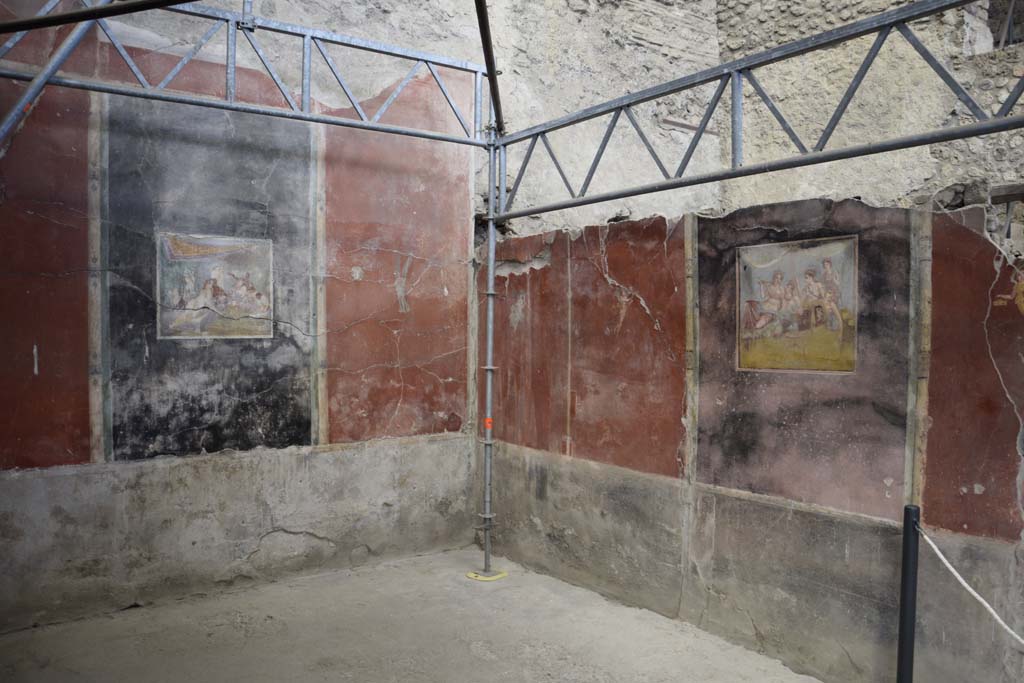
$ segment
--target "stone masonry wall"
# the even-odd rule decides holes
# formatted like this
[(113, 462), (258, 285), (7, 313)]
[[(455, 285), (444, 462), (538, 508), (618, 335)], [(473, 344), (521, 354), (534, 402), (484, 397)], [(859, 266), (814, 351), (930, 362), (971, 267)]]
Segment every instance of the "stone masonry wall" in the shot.
[[(985, 203), (987, 187), (1018, 182), (1024, 173), (1024, 133), (1016, 132), (952, 142), (733, 181), (723, 184), (722, 207), (725, 211), (758, 203), (824, 196), (834, 198), (859, 197), (873, 205), (931, 207), (933, 195), (941, 205), (949, 202), (940, 192), (954, 185), (972, 185), (980, 187), (973, 200)], [(827, 147), (835, 148), (921, 132), (938, 127), (970, 123), (975, 119), (902, 36), (891, 33)], [(907, 4), (888, 0), (726, 0), (716, 8), (723, 61), (752, 54)], [(1016, 45), (993, 51), (991, 31), (987, 24), (988, 2), (984, 0), (911, 24), (913, 30), (989, 114), (994, 112), (1024, 72), (1024, 46)], [(875, 37), (869, 36), (754, 71), (757, 77), (809, 148), (818, 138)], [(748, 84), (744, 102), (746, 120), (745, 161), (749, 163), (794, 155), (795, 148)], [(1019, 241), (1022, 220), (1018, 216), (1013, 232)], [(722, 163), (726, 163), (728, 150), (724, 148)]]

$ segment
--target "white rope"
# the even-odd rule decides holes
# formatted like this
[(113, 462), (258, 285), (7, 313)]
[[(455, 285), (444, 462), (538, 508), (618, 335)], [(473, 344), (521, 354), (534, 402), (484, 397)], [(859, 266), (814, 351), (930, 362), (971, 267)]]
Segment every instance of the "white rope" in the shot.
[(990, 605), (977, 593), (953, 567), (929, 536), (918, 526), (918, 531), (935, 553), (943, 564), (954, 576), (967, 592), (979, 602), (991, 615), (1002, 628), (1019, 643), (1024, 647), (1024, 639), (1012, 630)]

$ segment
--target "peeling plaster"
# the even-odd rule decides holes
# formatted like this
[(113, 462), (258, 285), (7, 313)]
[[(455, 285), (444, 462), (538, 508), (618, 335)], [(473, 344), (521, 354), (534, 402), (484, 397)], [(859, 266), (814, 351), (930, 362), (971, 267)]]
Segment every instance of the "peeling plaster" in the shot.
[(549, 244), (537, 254), (524, 261), (502, 260), (496, 262), (495, 267), (495, 275), (496, 279), (503, 279), (518, 275), (523, 275), (533, 271), (541, 270), (550, 267), (551, 263), (551, 249)]
[(683, 240), (675, 237), (663, 218), (656, 217), (604, 226), (591, 226), (577, 234), (561, 231), (504, 239), (498, 244), (497, 259), (502, 265), (495, 288), (500, 292), (496, 320), (496, 355), (512, 359), (498, 371), (496, 381), (498, 439), (678, 478), (685, 469), (686, 433), (684, 416), (685, 287), (674, 271), (684, 262)]

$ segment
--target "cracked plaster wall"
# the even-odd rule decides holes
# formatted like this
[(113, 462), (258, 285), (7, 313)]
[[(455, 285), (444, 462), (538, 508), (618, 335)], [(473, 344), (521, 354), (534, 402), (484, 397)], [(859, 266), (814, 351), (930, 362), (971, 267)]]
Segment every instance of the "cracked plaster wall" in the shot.
[[(327, 438), (333, 442), (401, 435), (462, 431), (473, 420), (468, 411), (468, 302), (471, 238), (471, 154), (468, 148), (392, 136), (375, 136), (325, 127), (323, 149), (325, 200), (323, 265), (324, 277), (324, 379), (328, 415)], [(416, 79), (403, 95), (419, 106), (402, 108), (397, 99), (393, 122), (410, 125), (425, 118), (452, 136), (461, 128), (431, 80)], [(452, 74), (446, 85), (462, 110), (467, 112), (473, 97), (472, 77)], [(383, 103), (383, 93), (365, 103), (370, 110)]]
[[(564, 3), (522, 3), (494, 9), (493, 19), (498, 37), (499, 62), (505, 70), (506, 105), (512, 130), (622, 93), (621, 83), (651, 84), (719, 61), (716, 47), (705, 52), (690, 51), (694, 42), (717, 46), (716, 28), (710, 17), (714, 7), (700, 5), (700, 10), (665, 14), (665, 4), (632, 2), (574, 2)], [(1012, 180), (1020, 177), (1020, 169), (1012, 165), (1020, 156), (1012, 152), (1019, 142), (1014, 136), (1000, 137), (1009, 142), (970, 141), (893, 155), (831, 168), (789, 172), (747, 181), (740, 190), (727, 185), (720, 200), (716, 190), (673, 194), (687, 208), (715, 207), (720, 202), (727, 207), (761, 203), (768, 199), (823, 195), (836, 196), (860, 195), (871, 201), (909, 205), (920, 193), (930, 193), (960, 180), (986, 179)], [(717, 525), (694, 525), (692, 533), (703, 533), (710, 544), (702, 546), (689, 537), (681, 543), (693, 543), (692, 557), (701, 556), (703, 579), (716, 574), (724, 583), (706, 594), (724, 604), (694, 618), (706, 626), (734, 637), (744, 632), (755, 646), (790, 657), (814, 660), (815, 655), (800, 651), (798, 640), (787, 636), (785, 628), (769, 629), (761, 621), (773, 615), (752, 613), (764, 591), (757, 590), (744, 597), (737, 597), (751, 585), (757, 584), (759, 567), (769, 566), (755, 558), (745, 564), (742, 551), (730, 551), (728, 541), (750, 526), (742, 520), (757, 519), (765, 512), (754, 505), (750, 510), (734, 515), (735, 525), (724, 521), (730, 517), (719, 513)], [(315, 2), (289, 6), (278, 14), (274, 2), (257, 2), (257, 12), (308, 23), (327, 22), (340, 30), (357, 25), (367, 36), (413, 45), (478, 61), (476, 27), (469, 8), (447, 9), (431, 4), (398, 7), (385, 2), (332, 4)], [(570, 291), (566, 282), (538, 284), (551, 270), (544, 265), (550, 259), (561, 258), (566, 265), (566, 281), (572, 268), (595, 270), (592, 284), (605, 292), (596, 298), (598, 326), (588, 332), (583, 343), (615, 330), (614, 321), (647, 325), (655, 308), (643, 283), (624, 283), (612, 264), (602, 269), (601, 251), (607, 252), (609, 228), (591, 228), (580, 236), (563, 235), (565, 240), (581, 243), (584, 256), (574, 264), (567, 249), (559, 256), (557, 242), (544, 244), (521, 260), (511, 259), (504, 266), (508, 283), (528, 277), (540, 286), (528, 285), (523, 305), (515, 306), (512, 294), (520, 295), (514, 287), (509, 289), (510, 323), (518, 316), (521, 325), (531, 320), (529, 303), (553, 287), (559, 292)], [(750, 5), (729, 2), (718, 4), (718, 31), (722, 33), (723, 59), (829, 27), (828, 21), (844, 21), (884, 9), (859, 3), (840, 6), (779, 3)], [(859, 53), (837, 50), (824, 53), (826, 64), (821, 81), (792, 78), (793, 74), (773, 74), (767, 69), (761, 79), (788, 115), (792, 110), (801, 133), (813, 138), (815, 120), (820, 130), (843, 86), (837, 76), (853, 72), (866, 46), (862, 45)], [(985, 36), (965, 38), (971, 31), (983, 33), (980, 29), (960, 14), (949, 20), (932, 21), (918, 31), (927, 43), (939, 46), (961, 76), (977, 73), (978, 89), (984, 93), (1005, 92), (1021, 59), (1016, 51), (978, 55)], [(875, 96), (884, 106), (888, 122), (899, 128), (925, 110), (942, 118), (957, 107), (950, 94), (947, 98), (926, 66), (906, 68), (916, 57), (907, 58), (897, 51), (894, 55), (880, 57), (875, 69), (885, 66), (882, 80), (894, 83), (900, 94), (895, 100), (884, 94)], [(253, 539), (263, 537), (263, 544), (250, 540), (241, 557), (257, 564), (269, 557), (308, 554), (322, 559), (331, 552), (320, 531), (292, 525), (266, 528)], [(573, 369), (567, 362), (563, 369), (552, 362), (552, 379), (564, 372), (562, 390), (556, 380), (537, 381), (536, 392), (526, 392), (530, 400), (547, 386), (555, 387), (557, 409), (549, 412), (557, 424), (531, 427), (541, 449), (564, 452), (574, 446), (571, 429), (577, 400), (567, 387), (571, 386)], [(991, 555), (998, 559), (988, 564), (986, 552), (969, 537), (949, 537), (949, 542), (964, 546), (955, 559), (958, 563), (978, 563), (977, 575), (985, 575), (984, 585), (999, 593), (999, 607), (1010, 610), (1019, 604), (1012, 586), (1005, 586), (1004, 573), (1013, 575), (1012, 545), (992, 545)], [(853, 679), (867, 671), (883, 671), (887, 657), (878, 653), (878, 643), (867, 643), (862, 651), (843, 651), (831, 645), (819, 659), (836, 658), (819, 670), (832, 671), (838, 680)], [(593, 461), (615, 462), (676, 475), (680, 472), (678, 455), (660, 455), (646, 463), (615, 443), (615, 434), (610, 433), (589, 452), (581, 448), (573, 453)], [(396, 64), (360, 70), (356, 62), (346, 62), (346, 73), (360, 98), (376, 96), (403, 76), (405, 68)], [(601, 220), (622, 210), (618, 204), (597, 209), (517, 224), (516, 229), (526, 233), (558, 227), (574, 227)], [(540, 530), (560, 552), (571, 552), (587, 529), (581, 519), (561, 526), (559, 530), (546, 529), (548, 521), (536, 513), (523, 518), (533, 530)], [(581, 137), (560, 139), (557, 134), (551, 137), (557, 151), (568, 155), (570, 176), (578, 183), (588, 163), (587, 142), (595, 148), (601, 131), (599, 126), (585, 140)], [(774, 123), (758, 112), (753, 101), (747, 106), (756, 140), (748, 139), (750, 159), (769, 152), (767, 145), (782, 143), (767, 131)], [(974, 642), (969, 635), (947, 632), (945, 619), (937, 618), (925, 643), (942, 654), (946, 642), (958, 642), (968, 662)], [(679, 41), (687, 50), (665, 45), (658, 36), (664, 36), (663, 24), (666, 19), (691, 23), (695, 41)], [(788, 88), (796, 84), (803, 91), (822, 84), (831, 97), (817, 97), (821, 111), (803, 111)], [(1000, 654), (997, 641), (990, 639), (973, 652), (988, 652), (997, 647), (997, 655), (987, 659), (1013, 676), (1013, 667), (1021, 665), (1012, 655)], [(284, 56), (283, 45), (276, 45), (269, 36), (264, 43), (281, 62), (275, 62), (289, 83), (296, 83), (297, 60), (290, 66)], [(160, 44), (172, 52), (186, 50), (188, 45), (178, 38), (152, 44), (152, 33), (135, 32), (129, 44), (140, 46)], [(763, 584), (773, 586), (780, 605), (793, 604), (804, 595), (797, 586), (778, 584), (778, 577)], [(873, 115), (866, 106), (862, 112), (852, 111), (853, 129), (837, 131), (837, 142), (843, 134), (856, 141)], [(328, 94), (324, 74), (315, 75), (316, 93), (325, 108), (347, 106), (338, 93)], [(655, 542), (654, 562), (673, 567), (679, 556), (674, 542)], [(530, 470), (528, 490), (534, 496), (551, 489), (540, 484), (555, 481), (541, 466)], [(654, 167), (641, 148), (634, 165), (622, 172), (622, 177), (637, 178)], [(698, 161), (700, 169), (719, 164), (720, 156), (728, 153), (727, 144), (719, 149), (715, 141)], [(642, 509), (636, 513), (640, 525), (629, 526), (616, 547), (625, 559), (635, 547), (623, 540), (645, 524)], [(958, 662), (939, 659), (932, 670), (938, 672), (931, 680), (942, 680), (943, 675), (956, 675)], [(620, 583), (610, 582), (604, 590), (615, 595), (619, 586), (630, 584), (629, 572), (620, 568), (611, 574)], [(576, 375), (591, 373), (592, 377), (614, 377), (615, 367), (580, 368)], [(867, 566), (884, 579), (892, 574), (892, 565), (870, 559)], [(403, 276), (404, 266), (391, 264), (383, 280), (394, 286)], [(689, 136), (680, 132), (656, 133), (661, 141), (683, 145)], [(546, 64), (559, 64), (576, 78), (566, 78), (564, 72), (556, 79), (542, 68)], [(650, 135), (656, 128), (654, 114), (641, 110), (641, 120)], [(679, 102), (668, 114), (699, 111), (691, 103)], [(678, 449), (683, 435), (679, 424), (666, 442)], [(870, 76), (855, 104), (870, 102)], [(546, 188), (560, 185), (552, 167), (546, 169)], [(635, 213), (648, 213), (657, 203), (630, 206)], [(45, 216), (67, 222), (63, 214), (54, 213), (58, 207), (47, 207)], [(888, 552), (876, 548), (863, 551), (864, 557), (877, 558)], [(615, 504), (604, 509), (614, 521), (622, 516)], [(557, 495), (551, 495), (549, 504), (557, 509), (572, 509), (563, 505)], [(800, 65), (802, 71), (818, 74), (818, 67), (809, 61)], [(666, 354), (663, 359), (671, 384), (673, 359)], [(392, 370), (404, 367), (402, 362), (390, 357), (384, 361)], [(515, 429), (509, 412), (498, 429)], [(547, 409), (526, 407), (522, 411), (539, 417)], [(513, 497), (503, 503), (511, 518), (514, 514)], [(962, 620), (963, 609), (949, 608), (948, 614)], [(66, 271), (65, 264), (52, 266), (48, 275)], [(448, 374), (430, 371), (437, 375), (443, 388)], [(540, 198), (540, 187), (522, 196)], [(873, 623), (889, 620), (884, 609)], [(617, 247), (627, 254), (634, 249), (628, 243)], [(242, 63), (255, 66), (252, 55), (242, 58)], [(689, 499), (682, 493), (682, 510), (686, 511)], [(395, 304), (402, 314), (401, 297), (397, 292)], [(983, 95), (983, 106), (991, 106), (990, 95)], [(625, 500), (644, 500), (642, 495), (625, 496)], [(560, 32), (556, 27), (568, 24), (573, 30)], [(536, 340), (539, 348), (545, 344), (543, 333)], [(655, 335), (649, 332), (641, 343), (648, 343)], [(598, 571), (592, 561), (580, 565)], [(153, 29), (139, 17), (140, 28)], [(426, 37), (421, 41), (403, 40), (412, 36)], [(566, 330), (576, 330), (565, 316)], [(508, 496), (516, 490), (511, 484), (505, 489)], [(60, 169), (62, 173), (72, 173), (73, 166)], [(565, 40), (573, 40), (572, 49), (566, 49)], [(811, 613), (816, 604), (812, 599), (807, 605)], [(668, 411), (677, 416), (673, 400)], [(167, 26), (174, 28), (179, 25), (173, 18)], [(842, 554), (837, 547), (835, 559), (838, 563)], [(160, 60), (154, 55), (140, 61), (144, 66), (147, 59)], [(873, 606), (878, 601), (866, 600), (861, 603)], [(642, 305), (635, 292), (640, 292), (646, 306)], [(600, 465), (587, 463), (595, 473)], [(579, 502), (578, 496), (570, 496), (565, 500)], [(54, 101), (54, 117), (61, 110)], [(23, 352), (18, 363), (28, 363)], [(813, 570), (807, 575), (808, 581), (817, 575)], [(720, 608), (719, 617), (707, 616)], [(517, 167), (514, 153), (510, 167)], [(64, 386), (59, 378), (52, 386)], [(753, 542), (765, 544), (763, 536)], [(352, 281), (352, 266), (346, 263)], [(675, 353), (668, 344), (665, 353)], [(587, 251), (588, 246), (597, 245), (596, 250)], [(565, 429), (559, 425), (563, 413)], [(601, 547), (599, 539), (590, 547)], [(995, 672), (990, 680), (1001, 680)], [(959, 49), (967, 56), (956, 56)], [(499, 406), (510, 404), (499, 399)], [(160, 468), (169, 461), (158, 461)], [(672, 606), (661, 610), (672, 613)], [(951, 586), (948, 594), (957, 595)], [(850, 609), (848, 604), (835, 609)], [(612, 500), (624, 500), (621, 494)], [(720, 597), (730, 591), (732, 597)], [(361, 60), (368, 67), (371, 60)], [(619, 127), (620, 134), (629, 128)], [(525, 424), (517, 418), (515, 425)], [(218, 48), (215, 40), (210, 49)], [(663, 511), (657, 515), (675, 514)], [(517, 92), (529, 95), (516, 97)], [(891, 43), (901, 40), (894, 36)], [(748, 20), (740, 11), (750, 15)]]
[[(696, 218), (698, 241), (686, 249), (687, 220), (672, 228), (659, 218), (503, 240), (498, 247), (495, 397), (497, 549), (520, 562), (639, 606), (682, 618), (828, 681), (890, 681), (894, 667), (900, 532), (896, 520), (907, 496), (920, 495), (929, 532), (967, 579), (1018, 631), (1023, 623), (1020, 542), (1021, 334), (1024, 318), (1017, 309), (1015, 275), (983, 235), (984, 211), (948, 215), (875, 208), (853, 201), (812, 200), (746, 209), (718, 219)], [(736, 372), (735, 367), (735, 249), (737, 245), (858, 234), (860, 287), (858, 366), (853, 375)], [(928, 681), (1019, 681), (1024, 658), (926, 549), (922, 551), (917, 668)], [(699, 403), (686, 404), (687, 324), (699, 326)], [(696, 265), (698, 300), (687, 302), (686, 282)], [(918, 476), (916, 495), (905, 475)]]
[[(685, 341), (686, 329), (683, 233), (660, 218), (587, 228), (578, 234), (562, 231), (501, 242), (494, 355), (499, 360), (495, 381), (495, 438), (531, 447), (679, 478), (683, 472), (685, 452)], [(481, 296), (480, 315), (486, 305)]]
[(0, 632), (130, 607), (159, 598), (240, 586), (274, 579), (290, 572), (356, 566), (385, 558), (463, 546), (471, 542), (476, 509), (466, 495), (474, 464), (472, 439), (463, 435), (440, 435), (317, 448), (259, 449), (241, 453), (8, 472), (0, 480)]
[(1018, 298), (1020, 272), (1009, 266), (996, 248), (975, 231), (979, 218), (942, 217), (933, 227), (932, 298), (934, 309), (931, 331), (927, 456), (924, 466), (924, 518), (927, 523), (965, 534), (1019, 542), (1024, 530), (1024, 355), (1024, 298)]
[[(1, 630), (123, 607), (149, 598), (275, 577), (284, 572), (354, 565), (377, 557), (454, 547), (471, 541), (472, 412), (468, 408), (469, 347), (467, 329), (472, 214), (471, 153), (459, 147), (440, 154), (436, 145), (391, 145), (357, 131), (338, 131), (277, 119), (48, 89), (22, 128), (0, 153), (0, 216), (5, 262), (0, 301), (18, 329), (0, 343), (12, 362), (4, 369), (2, 391), (15, 410), (5, 414), (0, 440), (0, 482)], [(187, 341), (156, 338), (154, 296), (157, 231), (267, 238), (274, 242), (275, 337), (265, 340), (214, 339)], [(389, 115), (398, 121), (416, 118), (441, 127), (453, 124), (443, 98), (419, 78)], [(86, 75), (125, 81), (132, 78), (108, 43), (89, 39), (69, 67)], [(211, 96), (223, 88), (223, 70), (200, 59), (180, 73), (182, 85)], [(270, 104), (276, 95), (267, 76), (240, 68), (238, 90), (245, 100)], [(18, 47), (17, 59), (37, 64), (60, 37), (50, 30)], [(129, 47), (151, 81), (169, 70), (177, 59)], [(466, 80), (452, 77), (448, 85), (463, 106), (469, 94)], [(0, 84), (1, 102), (13, 102), (24, 86)], [(328, 375), (348, 363), (352, 381), (328, 383)], [(387, 96), (377, 91), (366, 106)]]
[[(113, 97), (108, 106), (107, 125), (106, 211), (103, 216), (110, 283), (108, 298), (110, 404), (113, 458), (136, 459), (161, 455), (249, 449), (257, 445), (280, 447), (310, 444), (311, 414), (310, 258), (314, 224), (309, 200), (312, 171), (310, 128), (264, 117), (198, 110), (185, 120), (176, 105)], [(274, 324), (272, 340), (175, 340), (156, 337), (156, 232), (229, 236), (273, 241)]]
[[(74, 304), (68, 293), (89, 298), (75, 306), (59, 337), (26, 327), (24, 337), (12, 341), (17, 362), (9, 385), (48, 395), (41, 417), (13, 423), (6, 467), (94, 460), (147, 458), (159, 455), (361, 440), (380, 437), (460, 431), (471, 418), (466, 408), (468, 355), (466, 332), (471, 213), (470, 152), (465, 148), (247, 115), (49, 89), (41, 101), (41, 118), (29, 120), (3, 156), (11, 198), (4, 210), (24, 224), (36, 250), (17, 243), (22, 262), (37, 257), (39, 274), (23, 262), (13, 264), (5, 303), (18, 305), (16, 277), (35, 279), (27, 296)], [(156, 232), (207, 234), (271, 239), (274, 245), (275, 316), (272, 340), (158, 340), (155, 332)], [(436, 87), (423, 77), (415, 79), (388, 115), (397, 124), (420, 121), (450, 132), (458, 125)], [(89, 39), (76, 54), (73, 70), (116, 80), (131, 78), (125, 65), (106, 42)], [(181, 85), (204, 95), (223, 90), (223, 73), (215, 63), (197, 59), (180, 73)], [(240, 68), (237, 85), (242, 100), (270, 104), (277, 96), (267, 75)], [(152, 82), (176, 63), (176, 57), (128, 48)], [(52, 31), (18, 47), (15, 58), (38, 63), (58, 39)], [(448, 88), (464, 110), (472, 99), (470, 79), (452, 74)], [(18, 164), (31, 157), (49, 160), (37, 174), (20, 174)], [(61, 241), (56, 225), (76, 230), (77, 242)], [(53, 202), (56, 218), (40, 200), (49, 192), (65, 201)], [(78, 270), (52, 265), (53, 257), (80, 263)], [(379, 107), (388, 91), (363, 101), (367, 107)], [(23, 87), (14, 83), (3, 94), (12, 100)], [(64, 429), (68, 443), (47, 435)], [(343, 117), (350, 110), (327, 110)]]

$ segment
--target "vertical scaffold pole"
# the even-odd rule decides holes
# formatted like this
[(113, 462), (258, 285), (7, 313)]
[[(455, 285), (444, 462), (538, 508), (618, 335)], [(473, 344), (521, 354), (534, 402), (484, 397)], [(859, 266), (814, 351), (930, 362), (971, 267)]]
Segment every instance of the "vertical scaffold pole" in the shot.
[(492, 123), (489, 133), (488, 162), (488, 199), (486, 313), (485, 384), (484, 441), (484, 509), (483, 513), (484, 553), (484, 574), (492, 573), (491, 554), (491, 534), (493, 526), (492, 495), (493, 427), (494, 330), (496, 238), (495, 217), (497, 212), (495, 202), (497, 151), (495, 144), (496, 133), (493, 122), (494, 107), (492, 103)]
[(916, 621), (916, 610), (919, 546), (918, 528), (920, 521), (920, 507), (908, 504), (904, 509), (899, 622), (897, 664), (897, 683), (913, 683), (913, 677)]
[(732, 168), (737, 169), (743, 166), (743, 75), (741, 71), (734, 71), (731, 75), (731, 128)]

